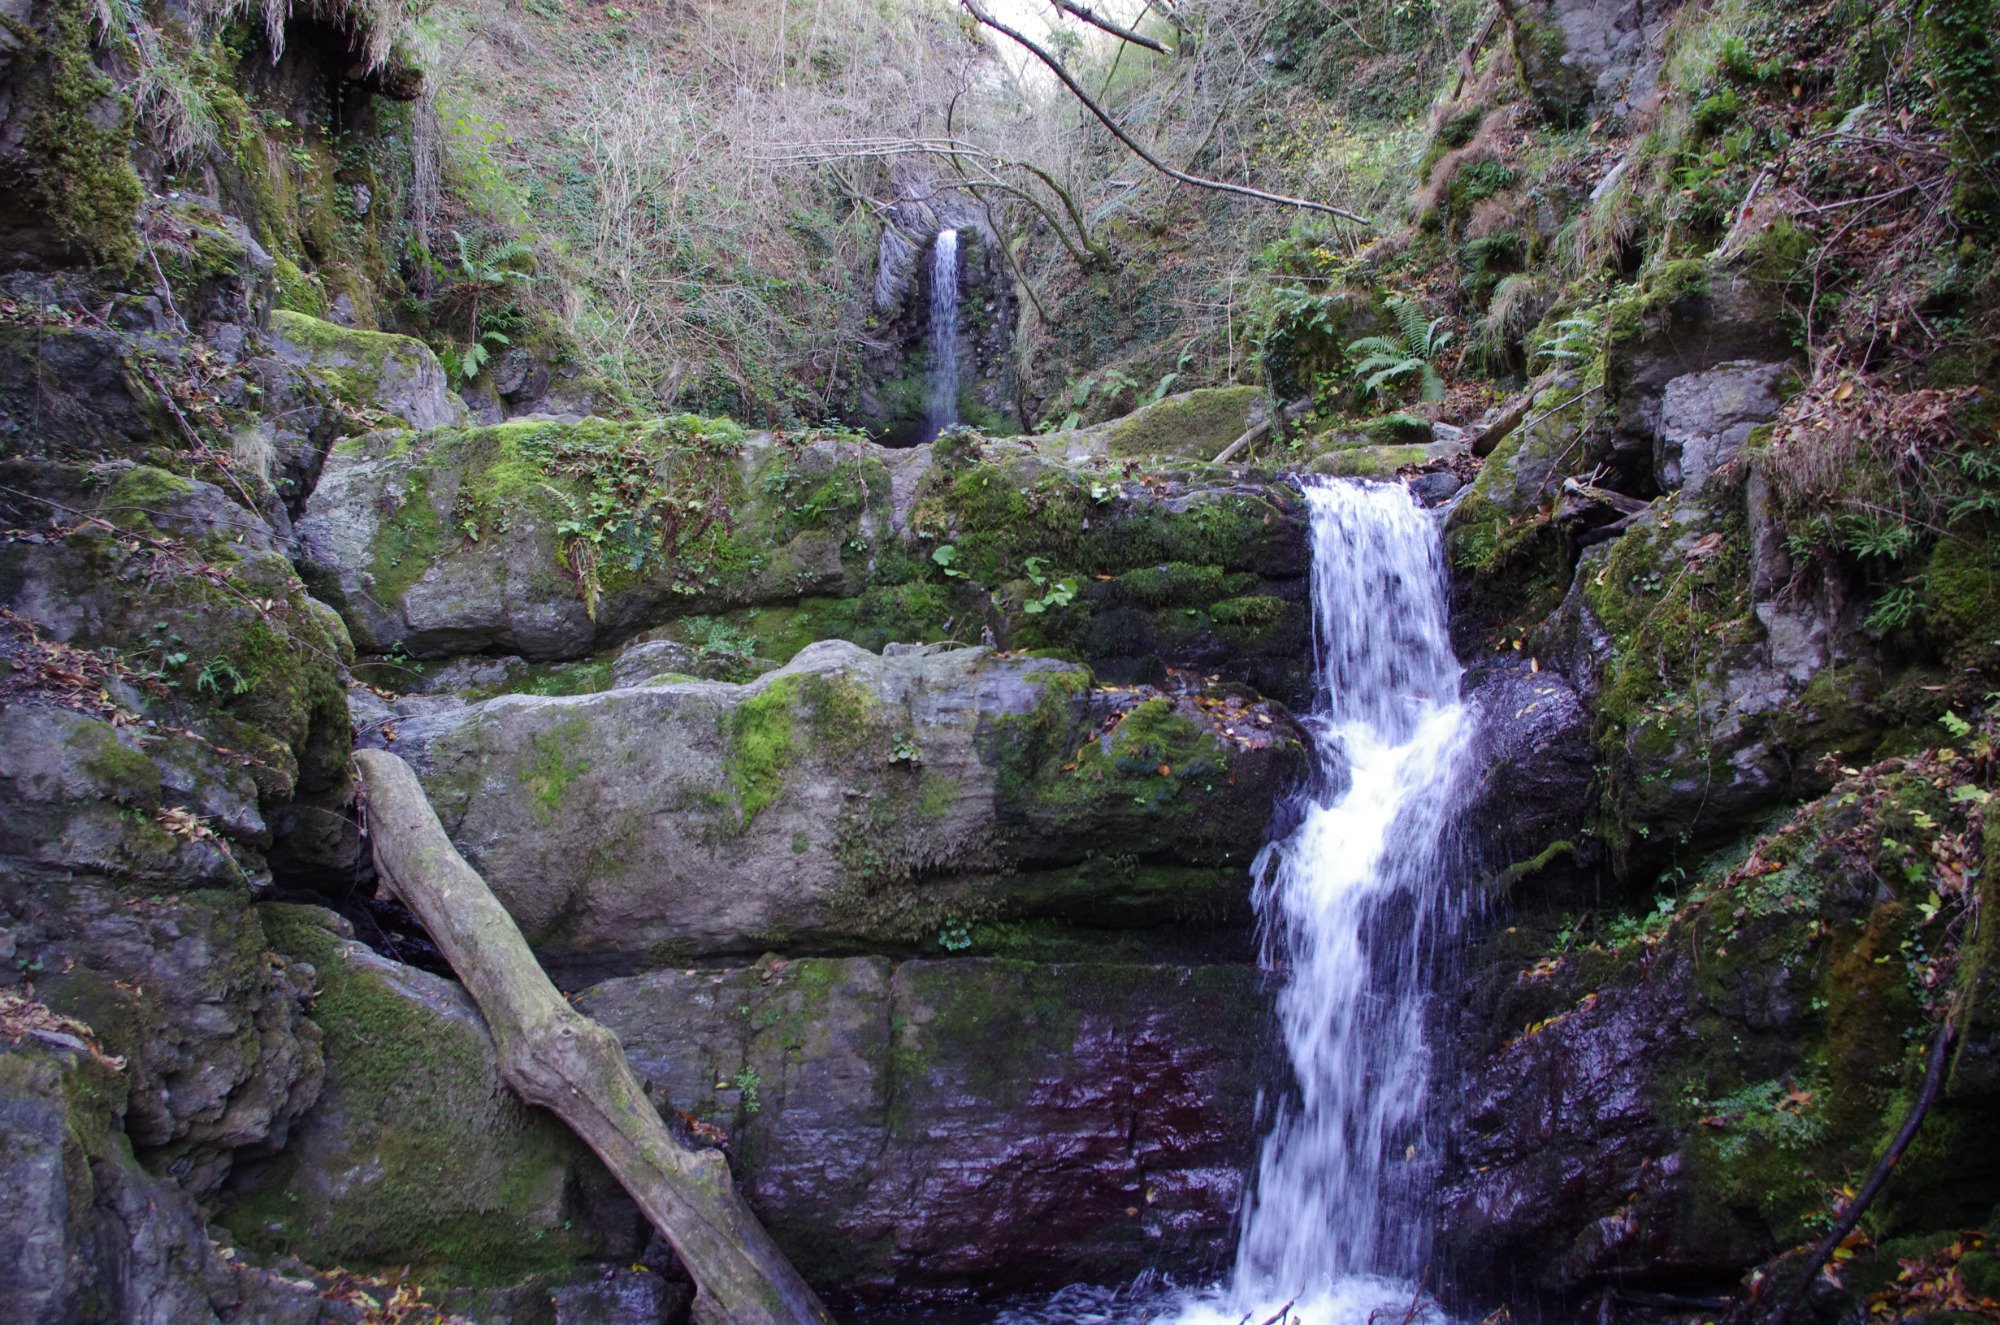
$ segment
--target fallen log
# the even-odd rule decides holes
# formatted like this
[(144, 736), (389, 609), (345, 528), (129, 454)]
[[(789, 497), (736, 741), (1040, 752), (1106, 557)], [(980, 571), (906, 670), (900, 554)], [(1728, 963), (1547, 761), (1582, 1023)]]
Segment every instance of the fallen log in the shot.
[(831, 1325), (831, 1316), (769, 1238), (734, 1186), (721, 1152), (687, 1148), (668, 1131), (632, 1072), (614, 1032), (574, 1010), (549, 980), (509, 914), (449, 841), (413, 772), (401, 758), (382, 750), (360, 750), (355, 756), (365, 792), (369, 838), (383, 886), (419, 917), (479, 1007), (495, 1039), (503, 1078), (523, 1099), (554, 1112), (592, 1148), (671, 1245), (697, 1285), (694, 1316), (699, 1325)]

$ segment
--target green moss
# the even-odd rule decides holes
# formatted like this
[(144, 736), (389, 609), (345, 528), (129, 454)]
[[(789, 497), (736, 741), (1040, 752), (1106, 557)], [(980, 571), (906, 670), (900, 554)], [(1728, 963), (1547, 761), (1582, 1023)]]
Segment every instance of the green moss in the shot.
[(1606, 316), (1610, 339), (1614, 342), (1629, 341), (1662, 325), (1670, 314), (1707, 291), (1712, 272), (1704, 257), (1658, 261), (1648, 268), (1629, 292), (1612, 301)]
[(816, 752), (837, 757), (858, 754), (868, 748), (881, 733), (880, 702), (872, 690), (844, 673), (808, 675), (800, 679), (797, 689)]
[(1192, 565), (1182, 562), (1169, 562), (1161, 565), (1142, 567), (1119, 576), (1112, 582), (1120, 598), (1144, 607), (1177, 607), (1208, 604), (1240, 594), (1257, 583), (1256, 577), (1248, 574), (1226, 572), (1221, 567)]
[(1551, 843), (1533, 857), (1524, 861), (1518, 861), (1502, 870), (1496, 880), (1496, 886), (1503, 892), (1512, 888), (1515, 884), (1538, 875), (1564, 856), (1575, 859), (1578, 855), (1576, 844), (1565, 839)]
[(392, 370), (411, 381), (427, 371), (442, 374), (429, 347), (410, 337), (339, 325), (282, 306), (271, 311), (272, 331), (311, 356), (311, 366), (343, 402), (362, 410), (380, 410), (386, 382)]
[(370, 551), (370, 570), (373, 597), (385, 607), (395, 608), (443, 552), (445, 545), (444, 529), (429, 494), (430, 475), (420, 467), (407, 472), (402, 501), (380, 519)]
[(1108, 426), (1107, 446), (1110, 453), (1118, 456), (1163, 454), (1208, 459), (1248, 429), (1250, 414), (1263, 393), (1259, 387), (1223, 387), (1202, 389), (1171, 396), (1144, 407)]
[(1989, 667), (2000, 654), (2000, 567), (1994, 539), (1982, 530), (1955, 531), (1940, 539), (1930, 556), (1926, 571), (1924, 630), (1936, 643), (1942, 657), (1955, 667)]
[(778, 677), (739, 704), (729, 717), (727, 768), (745, 826), (777, 798), (796, 752), (794, 741), (799, 694), (804, 678), (794, 675)]
[(1257, 595), (1222, 600), (1209, 607), (1208, 616), (1220, 634), (1239, 647), (1250, 650), (1286, 648), (1298, 638), (1305, 625), (1303, 612), (1287, 601), (1271, 596)]
[(107, 797), (120, 803), (150, 809), (159, 806), (161, 794), (161, 771), (152, 759), (120, 742), (109, 725), (93, 724), (76, 728), (67, 740), (69, 751), (78, 764)]
[(101, 261), (128, 269), (139, 257), (135, 223), (145, 191), (130, 159), (132, 114), (130, 104), (96, 65), (93, 49), (94, 8), (85, 0), (58, 0), (50, 16), (41, 70), (45, 82), (28, 85), (32, 117), (28, 122), (26, 145), (35, 185), (57, 231)]
[(1378, 478), (1392, 476), (1404, 468), (1423, 464), (1429, 457), (1428, 445), (1377, 445), (1344, 447), (1324, 453), (1313, 460), (1311, 467), (1315, 472), (1336, 476)]
[(1433, 435), (1432, 426), (1428, 420), (1406, 413), (1392, 413), (1369, 420), (1363, 429), (1370, 441), (1378, 445), (1390, 445), (1431, 442)]
[(115, 519), (135, 519), (141, 527), (151, 527), (149, 516), (194, 492), (193, 482), (181, 476), (149, 465), (134, 465), (120, 473), (106, 498), (97, 508)]
[(272, 948), (292, 959), (310, 962), (316, 974), (312, 1016), (322, 1030), (329, 1092), (341, 1101), (342, 1139), (355, 1170), (335, 1186), (293, 1181), (287, 1156), (246, 1196), (222, 1210), (219, 1221), (247, 1248), (269, 1254), (295, 1253), (316, 1264), (362, 1268), (414, 1266), (429, 1280), (480, 1285), (511, 1283), (526, 1274), (558, 1269), (602, 1251), (591, 1234), (567, 1221), (566, 1176), (573, 1171), (595, 1172), (594, 1164), (554, 1118), (528, 1109), (500, 1085), (492, 1046), (473, 1018), (453, 1017), (393, 988), (381, 972), (347, 957), (317, 908), (272, 904), (259, 909)]
[(518, 776), (529, 789), (533, 799), (537, 818), (544, 824), (552, 823), (562, 808), (566, 792), (591, 767), (588, 760), (570, 757), (568, 751), (588, 736), (588, 725), (581, 716), (568, 718), (553, 728), (537, 735), (533, 741), (533, 752)]
[(297, 262), (288, 257), (279, 256), (274, 259), (274, 282), (276, 289), (276, 304), (278, 309), (318, 319), (324, 319), (328, 310), (326, 295), (318, 282), (304, 272)]

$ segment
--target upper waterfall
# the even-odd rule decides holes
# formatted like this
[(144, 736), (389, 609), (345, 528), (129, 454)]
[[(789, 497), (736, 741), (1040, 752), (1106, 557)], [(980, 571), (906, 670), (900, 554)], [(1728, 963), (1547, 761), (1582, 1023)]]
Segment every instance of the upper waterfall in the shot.
[(938, 232), (933, 249), (928, 320), (929, 360), (926, 403), (926, 442), (957, 422), (958, 379), (958, 312), (959, 308), (958, 231), (948, 228)]

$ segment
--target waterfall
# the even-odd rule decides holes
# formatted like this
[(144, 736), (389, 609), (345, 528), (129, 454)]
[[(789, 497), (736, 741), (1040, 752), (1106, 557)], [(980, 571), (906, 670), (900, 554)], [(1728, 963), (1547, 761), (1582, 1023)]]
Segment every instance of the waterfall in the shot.
[(1312, 587), (1320, 695), (1309, 721), (1319, 773), (1295, 794), (1292, 832), (1266, 847), (1254, 866), (1266, 964), (1285, 972), (1276, 1010), (1295, 1079), (1264, 1142), (1230, 1284), (1183, 1312), (1185, 1319), (1263, 1320), (1294, 1301), (1293, 1318), (1314, 1325), (1364, 1325), (1372, 1311), (1390, 1306), (1398, 1319), (1415, 1293), (1426, 1253), (1427, 1214), (1419, 1205), (1435, 1162), (1423, 1130), (1430, 1064), (1423, 1024), (1429, 944), (1451, 916), (1452, 819), (1470, 724), (1459, 698), (1460, 671), (1448, 635), (1441, 534), (1402, 485), (1323, 481), (1306, 489), (1312, 532)]
[(938, 232), (933, 249), (929, 312), (928, 316), (929, 364), (926, 405), (926, 442), (957, 422), (958, 372), (958, 319), (959, 295), (957, 230), (948, 228)]
[(1308, 486), (1318, 697), (1305, 723), (1314, 747), (1314, 773), (1279, 820), (1295, 826), (1264, 849), (1252, 866), (1266, 967), (1284, 973), (1276, 1010), (1294, 1079), (1264, 1140), (1229, 1282), (1201, 1292), (1161, 1295), (1147, 1280), (1121, 1290), (1067, 1289), (1039, 1309), (1005, 1312), (998, 1325), (1100, 1325), (1149, 1316), (1179, 1325), (1260, 1325), (1287, 1312), (1291, 1325), (1371, 1325), (1371, 1319), (1401, 1321), (1420, 1292), (1430, 1216), (1424, 1202), (1437, 1159), (1424, 1130), (1430, 1067), (1424, 1024), (1429, 956), (1457, 919), (1453, 828), (1471, 727), (1447, 630), (1446, 581), (1440, 528), (1401, 485), (1318, 479)]

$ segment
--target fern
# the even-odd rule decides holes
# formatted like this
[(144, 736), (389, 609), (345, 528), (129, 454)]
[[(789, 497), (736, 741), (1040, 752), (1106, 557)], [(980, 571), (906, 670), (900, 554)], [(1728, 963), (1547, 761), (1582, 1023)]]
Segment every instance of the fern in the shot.
[(1417, 383), (1421, 400), (1439, 401), (1445, 397), (1445, 383), (1434, 362), (1452, 340), (1452, 333), (1445, 329), (1446, 318), (1425, 319), (1424, 310), (1412, 300), (1397, 299), (1389, 307), (1398, 325), (1400, 337), (1380, 335), (1361, 338), (1347, 345), (1348, 355), (1361, 357), (1351, 370), (1364, 395), (1386, 396), (1390, 388)]
[(589, 518), (573, 496), (550, 484), (541, 485), (568, 512), (568, 518), (557, 522), (558, 556), (561, 563), (575, 575), (587, 615), (594, 622), (601, 595), (601, 585), (597, 573), (604, 530)]

